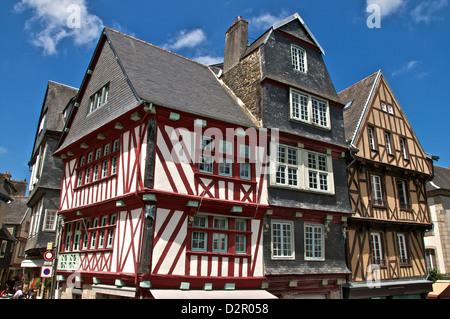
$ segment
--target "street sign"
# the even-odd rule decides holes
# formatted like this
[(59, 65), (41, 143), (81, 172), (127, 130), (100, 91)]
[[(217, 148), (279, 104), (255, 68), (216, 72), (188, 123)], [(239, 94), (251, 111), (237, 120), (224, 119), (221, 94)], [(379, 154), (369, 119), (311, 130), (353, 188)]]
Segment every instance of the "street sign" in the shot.
[(52, 267), (50, 266), (44, 266), (43, 268), (42, 266), (41, 273), (41, 277), (44, 278), (51, 277), (52, 275)]
[(51, 261), (52, 260), (54, 256), (53, 257), (53, 252), (51, 251), (46, 251), (44, 254), (44, 259), (48, 261)]

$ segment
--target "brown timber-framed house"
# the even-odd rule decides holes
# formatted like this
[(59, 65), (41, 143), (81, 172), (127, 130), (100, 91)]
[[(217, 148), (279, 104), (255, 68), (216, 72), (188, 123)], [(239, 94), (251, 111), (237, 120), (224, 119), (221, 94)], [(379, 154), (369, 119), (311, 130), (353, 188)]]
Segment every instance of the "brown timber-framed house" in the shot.
[(346, 247), (347, 265), (352, 272), (343, 290), (344, 298), (354, 299), (369, 298), (424, 298), (431, 289), (431, 281), (426, 280), (428, 276), (425, 257), (424, 233), (432, 227), (427, 203), (426, 184), (433, 175), (432, 157), (425, 153), (410, 123), (381, 71), (380, 70), (343, 91), (338, 94), (345, 104), (344, 115), (346, 137), (350, 145), (348, 172), (349, 196), (354, 214), (349, 220), (348, 225)]

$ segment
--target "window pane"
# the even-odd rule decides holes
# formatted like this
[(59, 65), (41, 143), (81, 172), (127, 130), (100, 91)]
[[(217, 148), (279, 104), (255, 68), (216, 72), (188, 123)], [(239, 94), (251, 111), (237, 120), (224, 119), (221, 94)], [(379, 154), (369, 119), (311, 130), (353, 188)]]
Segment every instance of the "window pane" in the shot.
[(292, 244), (291, 223), (273, 222), (272, 225), (272, 248), (274, 257), (292, 257), (293, 253)]

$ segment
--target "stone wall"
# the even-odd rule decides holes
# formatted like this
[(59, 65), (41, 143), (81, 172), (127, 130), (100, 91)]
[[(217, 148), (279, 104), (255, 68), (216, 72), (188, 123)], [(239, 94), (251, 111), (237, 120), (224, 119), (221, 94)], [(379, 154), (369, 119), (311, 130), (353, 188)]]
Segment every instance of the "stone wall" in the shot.
[(261, 120), (261, 86), (260, 84), (261, 78), (260, 55), (259, 48), (244, 58), (240, 63), (224, 74), (223, 77), (224, 82), (245, 105), (248, 111), (259, 121)]

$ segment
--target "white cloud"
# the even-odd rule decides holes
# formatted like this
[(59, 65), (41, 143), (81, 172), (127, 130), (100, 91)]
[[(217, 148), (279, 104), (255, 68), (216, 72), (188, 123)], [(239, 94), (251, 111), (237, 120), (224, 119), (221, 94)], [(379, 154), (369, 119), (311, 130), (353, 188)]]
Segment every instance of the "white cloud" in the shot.
[(449, 0), (438, 0), (434, 1), (426, 1), (422, 2), (410, 12), (413, 19), (416, 23), (422, 23), (420, 22), (428, 23), (435, 19), (436, 15), (441, 9), (445, 7), (449, 4)]
[(31, 43), (37, 47), (42, 48), (45, 55), (53, 55), (57, 53), (57, 47), (61, 40), (70, 37), (75, 45), (85, 45), (91, 43), (99, 38), (103, 25), (102, 20), (96, 15), (89, 13), (86, 0), (22, 0), (14, 6), (15, 13), (20, 13), (31, 9), (33, 14), (32, 18), (26, 22), (26, 30), (30, 32)]
[(197, 46), (206, 40), (206, 35), (202, 29), (195, 29), (190, 31), (184, 30), (179, 31), (177, 35), (173, 38), (168, 41), (170, 42), (161, 46), (164, 48), (170, 50), (177, 50), (183, 48), (192, 48)]
[(399, 69), (393, 72), (392, 71), (392, 76), (395, 76), (400, 74), (403, 73), (410, 71), (416, 68), (419, 63), (419, 61), (413, 60), (406, 63), (406, 64)]
[(5, 154), (9, 152), (8, 151), (7, 148), (6, 148), (2, 146), (0, 146), (0, 156)]
[(282, 12), (277, 15), (275, 15), (272, 13), (263, 13), (258, 16), (252, 17), (249, 20), (249, 28), (252, 28), (256, 30), (264, 30), (270, 28), (274, 24), (284, 19), (290, 15), (284, 10)]
[(406, 1), (404, 0), (366, 0), (367, 6), (373, 4), (377, 4), (380, 8), (380, 12), (383, 17), (393, 14), (399, 11), (404, 5)]
[(193, 58), (193, 60), (202, 64), (207, 65), (212, 65), (220, 63), (224, 62), (223, 61), (223, 57), (217, 57), (209, 55), (202, 55), (204, 56), (200, 56)]

